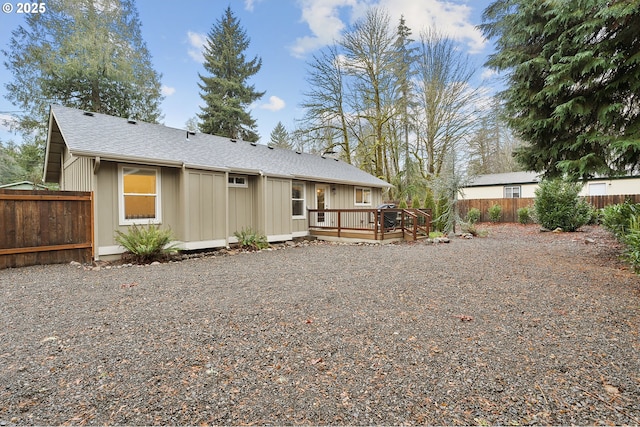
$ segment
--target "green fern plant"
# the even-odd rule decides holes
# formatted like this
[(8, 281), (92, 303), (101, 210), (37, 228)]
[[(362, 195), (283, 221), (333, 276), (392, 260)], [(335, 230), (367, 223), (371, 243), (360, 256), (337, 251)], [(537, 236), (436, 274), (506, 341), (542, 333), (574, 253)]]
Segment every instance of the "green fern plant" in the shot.
[(151, 224), (147, 226), (134, 224), (127, 229), (126, 233), (117, 229), (115, 239), (118, 244), (125, 248), (127, 252), (127, 256), (137, 263), (147, 263), (160, 260), (165, 258), (169, 255), (178, 251), (177, 247), (170, 243), (174, 240), (172, 231), (169, 229), (162, 229), (158, 226)]
[(268, 248), (269, 244), (266, 236), (256, 231), (249, 227), (250, 228), (242, 228), (242, 230), (234, 232), (234, 235), (238, 240), (239, 245), (244, 249), (251, 250), (260, 250)]

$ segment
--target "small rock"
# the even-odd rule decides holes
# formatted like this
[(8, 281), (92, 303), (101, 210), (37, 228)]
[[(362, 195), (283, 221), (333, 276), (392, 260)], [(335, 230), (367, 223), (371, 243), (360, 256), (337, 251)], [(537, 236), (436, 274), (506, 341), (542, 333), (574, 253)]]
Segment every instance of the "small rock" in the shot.
[(563, 231), (564, 230), (560, 227), (558, 227), (551, 232), (556, 233), (562, 233)]
[(155, 261), (150, 264), (150, 265), (155, 266), (153, 265), (158, 265), (162, 264), (158, 261)]
[(586, 243), (584, 244), (594, 244), (595, 242), (595, 240), (591, 238), (587, 238), (589, 237), (585, 238), (584, 242)]
[(82, 264), (76, 261), (71, 261), (70, 264), (71, 266), (80, 267), (81, 265)]

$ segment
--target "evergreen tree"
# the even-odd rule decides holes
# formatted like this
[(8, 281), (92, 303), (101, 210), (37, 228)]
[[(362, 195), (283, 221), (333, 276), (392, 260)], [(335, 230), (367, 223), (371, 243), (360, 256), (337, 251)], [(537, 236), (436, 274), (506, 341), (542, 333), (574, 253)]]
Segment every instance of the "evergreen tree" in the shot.
[(129, 117), (156, 123), (160, 117), (159, 105), (162, 99), (160, 91), (160, 75), (153, 70), (150, 57), (140, 32), (140, 22), (133, 0), (104, 0), (97, 2), (90, 0), (49, 0), (46, 4), (46, 13), (25, 15), (25, 24), (12, 32), (8, 50), (3, 52), (6, 58), (5, 65), (14, 78), (7, 85), (7, 98), (24, 112), (20, 119), (19, 128), (26, 133), (40, 131), (42, 136), (47, 124), (48, 105), (52, 103), (123, 117)]
[(289, 134), (284, 126), (281, 122), (278, 122), (276, 126), (271, 133), (270, 137), (270, 141), (267, 146), (276, 147), (291, 149), (293, 144), (291, 143)]
[(527, 169), (543, 172), (548, 176), (568, 175), (573, 178), (588, 177), (598, 173), (607, 174), (623, 173), (640, 167), (640, 32), (640, 3), (636, 0), (595, 0), (559, 1), (497, 0), (484, 11), (482, 29), (486, 36), (496, 40), (497, 51), (488, 61), (489, 66), (508, 73), (509, 87), (503, 92), (510, 124), (519, 137), (529, 144), (516, 151), (517, 158)]
[(260, 70), (263, 61), (257, 56), (247, 62), (244, 52), (249, 45), (249, 39), (229, 6), (222, 18), (217, 21), (208, 35), (204, 51), (204, 67), (208, 74), (206, 76), (199, 74), (201, 81), (199, 85), (201, 92), (200, 94), (205, 104), (198, 115), (200, 121), (200, 132), (233, 138), (238, 138), (253, 142), (259, 139), (255, 121), (247, 110), (250, 104), (262, 97), (265, 92), (257, 92), (254, 86), (247, 83), (248, 79)]
[(26, 175), (26, 173), (15, 158), (16, 153), (14, 144), (10, 143), (5, 147), (0, 140), (0, 185), (14, 182), (22, 180)]

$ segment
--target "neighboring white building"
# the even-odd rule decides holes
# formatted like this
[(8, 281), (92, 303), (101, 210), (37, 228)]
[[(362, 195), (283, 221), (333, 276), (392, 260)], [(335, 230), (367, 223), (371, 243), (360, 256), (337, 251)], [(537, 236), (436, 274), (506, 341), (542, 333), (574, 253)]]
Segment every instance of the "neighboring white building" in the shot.
[[(536, 172), (512, 172), (506, 173), (480, 175), (472, 179), (470, 183), (462, 188), (462, 198), (467, 200), (478, 199), (521, 198), (534, 198), (541, 178)], [(581, 193), (582, 196), (621, 195), (640, 194), (640, 177), (618, 177), (616, 178), (606, 178), (592, 179), (586, 182)]]

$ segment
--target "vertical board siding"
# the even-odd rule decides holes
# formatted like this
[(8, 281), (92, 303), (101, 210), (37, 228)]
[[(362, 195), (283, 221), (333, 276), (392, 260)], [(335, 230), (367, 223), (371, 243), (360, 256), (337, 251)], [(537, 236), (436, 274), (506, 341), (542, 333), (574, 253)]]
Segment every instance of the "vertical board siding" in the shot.
[[(517, 213), (518, 209), (525, 207), (533, 208), (535, 198), (512, 198), (508, 199), (502, 198), (495, 199), (479, 199), (459, 200), (457, 204), (459, 216), (464, 219), (470, 209), (475, 208), (479, 209), (481, 213), (480, 222), (489, 222), (489, 218), (488, 209), (494, 205), (499, 205), (503, 208), (500, 222), (518, 222), (518, 217)], [(633, 203), (640, 203), (640, 195), (637, 194), (633, 195), (621, 195), (587, 196), (583, 198), (595, 208), (600, 209), (609, 205), (623, 203), (628, 200)]]
[(31, 265), (61, 263), (73, 261), (90, 262), (93, 256), (92, 209), (93, 199), (92, 192), (0, 190), (0, 268), (19, 267)]

